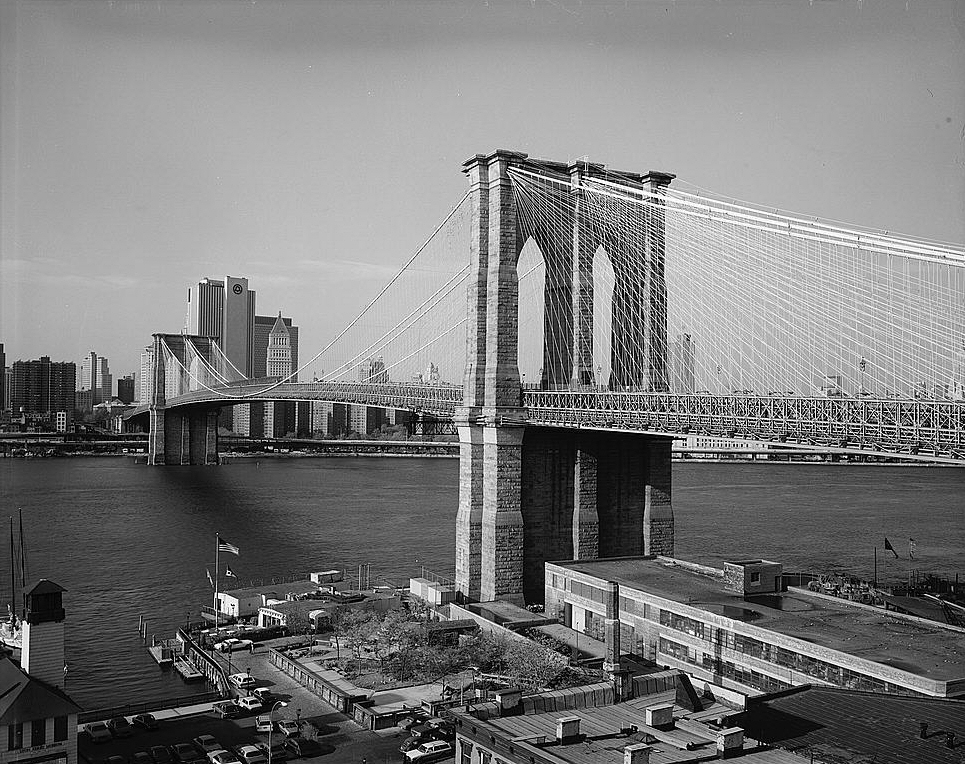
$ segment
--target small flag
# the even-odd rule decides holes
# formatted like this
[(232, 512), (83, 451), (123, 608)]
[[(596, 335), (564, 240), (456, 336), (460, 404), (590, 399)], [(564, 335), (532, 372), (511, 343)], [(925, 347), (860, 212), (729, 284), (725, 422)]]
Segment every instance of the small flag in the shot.
[(237, 577), (235, 573), (231, 570), (230, 566), (226, 565), (225, 576), (228, 577)]
[(225, 552), (237, 555), (239, 555), (240, 551), (238, 547), (220, 538), (220, 535), (218, 538), (218, 552)]
[(917, 550), (917, 544), (913, 538), (909, 538), (909, 558), (913, 560), (915, 559), (915, 555)]
[(206, 567), (206, 573), (209, 583), (210, 584), (213, 589), (215, 585), (213, 580), (210, 574), (210, 572)]
[(886, 536), (885, 541), (884, 547), (886, 551), (888, 550), (892, 551), (895, 556), (895, 559), (899, 557), (896, 551)]

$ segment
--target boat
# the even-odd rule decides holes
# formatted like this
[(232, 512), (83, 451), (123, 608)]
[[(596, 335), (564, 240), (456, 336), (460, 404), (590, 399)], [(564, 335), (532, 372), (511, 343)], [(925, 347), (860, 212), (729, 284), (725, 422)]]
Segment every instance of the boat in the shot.
[(163, 667), (171, 665), (174, 661), (174, 657), (173, 650), (169, 647), (163, 644), (155, 644), (148, 647), (148, 651), (158, 664)]

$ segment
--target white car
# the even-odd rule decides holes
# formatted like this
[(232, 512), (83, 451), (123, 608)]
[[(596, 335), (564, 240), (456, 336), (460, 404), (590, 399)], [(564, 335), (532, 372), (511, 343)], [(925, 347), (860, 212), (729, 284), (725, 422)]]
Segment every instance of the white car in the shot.
[(253, 643), (252, 640), (232, 638), (229, 638), (215, 644), (215, 648), (222, 652), (231, 652), (244, 649), (250, 649)]
[(255, 731), (258, 733), (267, 733), (272, 731), (273, 725), (270, 716), (257, 716), (255, 720)]
[(231, 684), (240, 689), (249, 689), (255, 687), (257, 683), (256, 679), (249, 674), (245, 673), (237, 673), (229, 676), (228, 679)]
[(236, 700), (237, 705), (243, 709), (249, 711), (254, 710), (258, 710), (262, 708), (262, 703), (260, 699), (254, 696), (246, 696)]
[(278, 720), (277, 725), (278, 731), (282, 733), (287, 737), (298, 735), (299, 729), (295, 721), (288, 719)]
[(436, 740), (423, 743), (416, 748), (405, 753), (405, 762), (420, 762), (427, 763), (447, 758), (453, 754), (454, 750), (451, 744), (445, 741)]
[(232, 752), (223, 749), (220, 750), (209, 752), (207, 756), (210, 764), (241, 764), (239, 758)]
[(241, 760), (242, 764), (265, 764), (267, 759), (265, 753), (259, 748), (253, 745), (242, 745), (235, 749), (239, 759)]

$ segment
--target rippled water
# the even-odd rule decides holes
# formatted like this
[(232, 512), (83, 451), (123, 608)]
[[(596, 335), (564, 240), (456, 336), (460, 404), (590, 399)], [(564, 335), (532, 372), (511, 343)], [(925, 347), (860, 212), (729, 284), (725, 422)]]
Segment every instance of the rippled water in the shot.
[[(194, 691), (171, 672), (158, 669), (137, 636), (139, 614), (149, 620), (149, 632), (165, 637), (212, 598), (204, 567), (213, 562), (215, 532), (241, 547), (242, 555), (229, 561), (241, 581), (336, 567), (353, 575), (359, 564), (372, 563), (371, 572), (401, 581), (420, 573), (422, 565), (441, 574), (452, 573), (458, 462), (444, 459), (358, 458), (238, 460), (225, 467), (150, 468), (122, 458), (0, 460), (0, 499), (11, 516), (22, 506), (30, 577), (47, 577), (64, 586), (68, 633), (69, 692), (83, 707), (94, 708), (118, 702), (160, 699)], [(674, 467), (677, 556), (713, 563), (730, 557), (761, 556), (784, 562), (786, 570), (833, 570), (871, 577), (874, 545), (888, 536), (903, 559), (879, 553), (879, 578), (902, 579), (913, 568), (965, 576), (965, 470), (831, 465), (678, 464)], [(9, 559), (0, 555), (0, 603), (9, 599)], [(919, 561), (907, 561), (907, 537), (917, 539)]]

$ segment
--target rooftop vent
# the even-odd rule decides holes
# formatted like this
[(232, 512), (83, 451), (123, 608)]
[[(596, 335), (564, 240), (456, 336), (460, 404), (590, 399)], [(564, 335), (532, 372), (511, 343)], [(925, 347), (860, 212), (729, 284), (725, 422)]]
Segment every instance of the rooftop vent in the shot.
[(557, 742), (562, 745), (578, 742), (581, 738), (580, 731), (580, 717), (574, 716), (570, 716), (557, 719), (556, 734)]
[(743, 728), (737, 727), (724, 728), (716, 732), (716, 745), (718, 758), (726, 759), (740, 756), (743, 752), (744, 732)]
[(646, 725), (657, 729), (664, 730), (672, 729), (674, 725), (673, 713), (674, 705), (671, 703), (663, 703), (650, 706), (645, 709), (645, 717)]
[(650, 755), (653, 750), (652, 747), (643, 743), (636, 743), (624, 747), (624, 753), (623, 764), (650, 764)]

